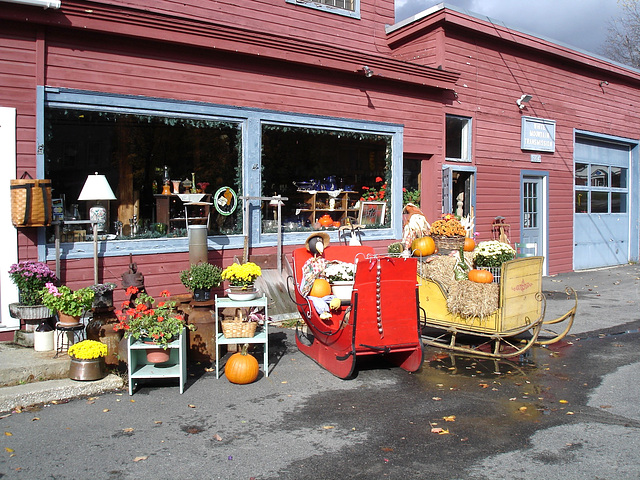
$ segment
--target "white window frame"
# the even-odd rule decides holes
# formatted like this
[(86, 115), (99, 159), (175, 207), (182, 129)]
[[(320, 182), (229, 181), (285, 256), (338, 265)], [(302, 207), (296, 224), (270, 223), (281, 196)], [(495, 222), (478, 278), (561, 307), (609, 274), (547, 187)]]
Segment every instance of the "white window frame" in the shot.
[(355, 8), (352, 10), (342, 8), (311, 0), (284, 0), (288, 3), (306, 7), (335, 14), (346, 16), (351, 18), (360, 19), (360, 0), (352, 0)]
[[(449, 162), (462, 162), (471, 163), (472, 159), (472, 151), (471, 147), (472, 143), (472, 119), (468, 117), (446, 114), (445, 119), (445, 159)], [(461, 157), (450, 157), (446, 155), (447, 141), (447, 121), (450, 119), (454, 119), (464, 121), (464, 125), (462, 126), (460, 134), (461, 140)]]

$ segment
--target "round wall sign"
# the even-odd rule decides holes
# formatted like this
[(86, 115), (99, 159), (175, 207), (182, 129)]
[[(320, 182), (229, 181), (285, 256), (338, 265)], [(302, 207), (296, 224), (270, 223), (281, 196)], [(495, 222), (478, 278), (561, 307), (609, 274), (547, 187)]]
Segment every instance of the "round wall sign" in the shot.
[(237, 196), (234, 190), (229, 187), (224, 186), (218, 189), (214, 195), (213, 200), (214, 205), (216, 210), (222, 215), (227, 216), (232, 214), (235, 210), (237, 206)]

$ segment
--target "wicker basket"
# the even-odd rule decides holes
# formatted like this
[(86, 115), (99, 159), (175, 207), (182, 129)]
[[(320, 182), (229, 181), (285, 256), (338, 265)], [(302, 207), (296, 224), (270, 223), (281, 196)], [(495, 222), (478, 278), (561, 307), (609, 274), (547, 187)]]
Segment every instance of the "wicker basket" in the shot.
[(441, 254), (446, 255), (452, 252), (458, 251), (464, 246), (465, 238), (464, 236), (453, 236), (451, 237), (439, 235), (431, 235), (438, 249), (438, 253)]
[(51, 224), (52, 218), (51, 188), (51, 180), (45, 179), (33, 179), (26, 171), (20, 179), (10, 180), (11, 202), (11, 212), (13, 225), (17, 227), (26, 227), (47, 226)]
[(247, 322), (243, 321), (242, 310), (237, 308), (233, 320), (225, 320), (221, 321), (224, 338), (242, 338), (253, 337), (255, 334), (257, 326), (257, 322)]

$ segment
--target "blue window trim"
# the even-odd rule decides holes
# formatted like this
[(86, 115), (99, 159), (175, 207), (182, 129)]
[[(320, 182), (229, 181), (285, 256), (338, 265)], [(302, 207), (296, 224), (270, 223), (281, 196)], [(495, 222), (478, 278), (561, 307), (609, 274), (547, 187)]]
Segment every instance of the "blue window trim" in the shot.
[[(308, 115), (197, 102), (123, 95), (49, 87), (38, 87), (38, 106), (37, 139), (38, 145), (44, 145), (44, 108), (69, 108), (132, 113), (136, 114), (198, 118), (239, 123), (241, 130), (243, 174), (242, 184), (246, 196), (261, 196), (261, 135), (263, 123), (288, 125), (384, 135), (391, 137), (392, 157), (392, 185), (402, 185), (403, 159), (403, 125), (390, 123), (354, 120), (343, 118)], [(168, 238), (99, 242), (99, 256), (122, 256), (131, 253), (135, 255), (188, 252), (188, 237), (178, 238)], [(373, 229), (363, 231), (365, 240), (389, 239), (400, 238), (402, 234), (402, 188), (393, 188), (391, 194), (392, 207), (390, 228)], [(251, 208), (249, 223), (251, 231), (252, 247), (265, 247), (277, 245), (277, 235), (261, 233), (260, 208)], [(93, 243), (89, 242), (61, 243), (61, 259), (88, 258), (93, 257)], [(210, 250), (233, 249), (242, 249), (244, 245), (244, 235), (218, 235), (208, 237), (207, 243)], [(46, 243), (45, 228), (40, 228), (38, 254), (40, 261), (55, 259), (55, 245)], [(309, 232), (292, 232), (283, 234), (283, 245), (302, 245), (305, 241)], [(38, 172), (44, 172), (44, 151), (37, 156)], [(331, 232), (331, 240), (336, 243), (340, 242), (336, 232)]]
[(334, 14), (336, 14), (352, 18), (359, 19), (361, 18), (360, 11), (360, 0), (354, 0), (354, 11), (349, 10), (320, 3), (309, 0), (284, 0), (288, 3), (297, 5), (322, 11)]

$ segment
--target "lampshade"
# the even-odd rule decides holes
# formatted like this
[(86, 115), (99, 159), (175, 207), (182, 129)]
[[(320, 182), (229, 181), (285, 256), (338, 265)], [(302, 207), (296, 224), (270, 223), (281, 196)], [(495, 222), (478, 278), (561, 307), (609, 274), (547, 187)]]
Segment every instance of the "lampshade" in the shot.
[(78, 198), (79, 201), (92, 200), (115, 200), (116, 198), (104, 174), (100, 176), (97, 172), (92, 175), (88, 175), (82, 190)]

